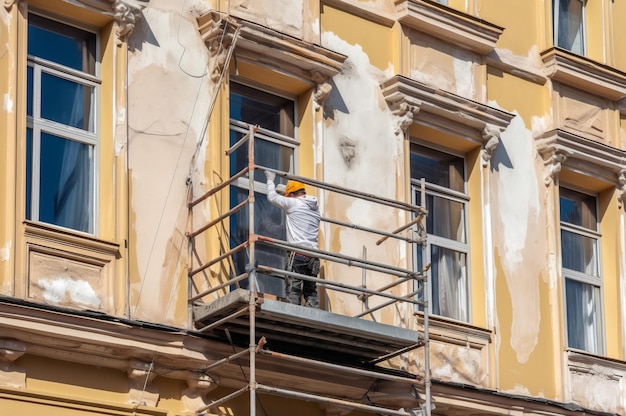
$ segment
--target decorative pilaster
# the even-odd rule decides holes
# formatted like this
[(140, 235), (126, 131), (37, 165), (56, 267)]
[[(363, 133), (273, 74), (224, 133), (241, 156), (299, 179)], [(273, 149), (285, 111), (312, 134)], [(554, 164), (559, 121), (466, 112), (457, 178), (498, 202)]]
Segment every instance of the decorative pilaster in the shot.
[(131, 360), (129, 364), (130, 369), (127, 369), (129, 386), (129, 399), (126, 403), (150, 406), (156, 407), (159, 399), (159, 392), (151, 383), (157, 375), (153, 370), (153, 364), (137, 360)]
[(494, 151), (497, 146), (500, 142), (500, 138), (501, 130), (494, 126), (490, 125), (486, 125), (481, 133), (482, 137), (485, 142), (483, 149), (482, 156), (482, 163), (483, 167), (487, 167), (492, 157)]
[(25, 345), (20, 342), (12, 340), (0, 339), (0, 386), (18, 388), (26, 388), (26, 374), (25, 369), (14, 364), (14, 361), (23, 356), (26, 351)]
[(195, 412), (206, 407), (210, 401), (206, 396), (209, 392), (215, 389), (218, 385), (216, 380), (204, 374), (200, 374), (192, 373), (186, 380), (188, 387), (182, 391), (182, 403), (185, 411)]
[(131, 33), (134, 29), (136, 23), (141, 17), (142, 10), (145, 8), (149, 1), (150, 0), (114, 0), (113, 7), (113, 16), (118, 28), (117, 33), (119, 42), (124, 41)]

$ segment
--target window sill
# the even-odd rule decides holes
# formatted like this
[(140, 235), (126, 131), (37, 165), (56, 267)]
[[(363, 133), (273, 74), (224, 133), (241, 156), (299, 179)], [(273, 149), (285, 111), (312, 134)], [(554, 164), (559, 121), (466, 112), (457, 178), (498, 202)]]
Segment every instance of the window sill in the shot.
[(24, 221), (24, 232), (27, 238), (34, 238), (66, 246), (85, 249), (111, 256), (119, 256), (119, 244), (99, 239), (90, 235), (51, 225), (29, 221)]
[[(429, 315), (429, 339), (432, 341), (439, 341), (449, 344), (477, 349), (481, 349), (491, 343), (492, 331), (484, 328), (474, 326), (470, 324), (458, 321), (454, 321), (449, 319), (438, 316)], [(417, 321), (419, 326), (423, 327), (424, 321), (423, 315), (421, 312), (417, 314)]]
[(567, 85), (610, 100), (616, 101), (626, 97), (626, 74), (615, 69), (592, 60), (557, 47), (554, 47), (541, 52), (541, 56), (547, 71), (546, 75), (554, 81)]

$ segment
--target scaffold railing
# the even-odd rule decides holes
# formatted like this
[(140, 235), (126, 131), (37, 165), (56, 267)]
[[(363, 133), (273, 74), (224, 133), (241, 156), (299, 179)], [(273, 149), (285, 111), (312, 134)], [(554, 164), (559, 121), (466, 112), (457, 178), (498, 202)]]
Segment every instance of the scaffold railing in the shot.
[[(367, 250), (363, 246), (363, 257), (358, 257), (322, 249), (305, 248), (268, 235), (256, 229), (255, 206), (257, 195), (265, 192), (265, 184), (254, 180), (255, 172), (272, 171), (279, 180), (296, 180), (328, 193), (334, 193), (387, 207), (394, 213), (403, 212), (396, 218), (406, 218), (406, 223), (393, 230), (381, 230), (322, 216), (321, 221), (331, 227), (343, 227), (374, 236), (376, 247), (391, 239), (400, 242), (402, 247), (425, 244), (426, 238), (425, 219), (427, 214), (423, 179), (420, 205), (415, 205), (335, 185), (256, 164), (255, 159), (255, 135), (261, 128), (247, 124), (248, 132), (224, 152), (227, 157), (247, 144), (247, 166), (196, 198), (190, 191), (188, 199), (189, 218), (187, 235), (189, 243), (189, 265), (188, 269), (190, 320), (193, 326), (192, 309), (194, 305), (210, 302), (245, 282), (251, 295), (247, 306), (219, 320), (195, 329), (207, 333), (227, 320), (246, 315), (249, 319), (249, 347), (237, 354), (249, 356), (249, 379), (248, 386), (212, 403), (201, 411), (230, 400), (247, 391), (250, 395), (250, 416), (256, 416), (256, 392), (313, 401), (320, 401), (372, 413), (395, 415), (430, 415), (431, 409), (428, 330), (427, 267), (416, 271), (409, 263), (404, 267), (367, 259)], [(425, 403), (419, 413), (367, 405), (329, 397), (320, 397), (305, 392), (267, 386), (256, 382), (256, 354), (269, 352), (263, 350), (256, 334), (256, 297), (260, 292), (257, 279), (258, 273), (280, 279), (292, 277), (313, 282), (328, 292), (333, 291), (356, 296), (362, 303), (362, 310), (352, 314), (352, 318), (365, 319), (380, 310), (399, 303), (412, 304), (414, 313), (422, 316), (421, 335), (414, 345), (379, 358), (373, 364), (385, 361), (419, 347), (424, 347), (424, 373), (422, 377)], [(356, 267), (362, 271), (361, 285), (347, 283), (332, 276), (321, 278), (299, 274), (273, 264), (265, 264), (256, 256), (260, 246), (286, 252), (295, 251), (351, 271)], [(229, 188), (242, 181), (247, 184), (247, 198), (237, 204), (229, 204), (229, 209), (210, 218), (207, 222), (196, 227), (194, 223), (194, 210), (202, 203), (209, 204), (212, 198), (218, 208), (230, 199)], [(229, 224), (243, 209), (247, 217), (248, 231), (246, 239), (238, 244), (231, 244)], [(220, 253), (208, 259), (203, 259), (204, 250), (198, 250), (198, 241), (211, 231), (220, 236)], [(242, 256), (247, 259), (245, 268), (239, 271), (233, 261), (234, 256)], [(387, 276), (385, 283), (377, 283), (376, 279), (368, 277), (367, 272)], [(223, 363), (235, 358), (225, 356)]]

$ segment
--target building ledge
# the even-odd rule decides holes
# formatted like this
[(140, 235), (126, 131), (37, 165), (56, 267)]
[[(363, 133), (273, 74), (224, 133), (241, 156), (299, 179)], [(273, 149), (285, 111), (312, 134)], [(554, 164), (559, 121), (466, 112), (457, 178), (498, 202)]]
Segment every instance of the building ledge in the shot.
[(546, 67), (547, 75), (552, 80), (610, 100), (616, 101), (626, 97), (626, 74), (613, 68), (599, 63), (585, 57), (580, 56), (564, 49), (553, 47), (542, 52), (541, 57)]
[(537, 150), (544, 160), (545, 170), (545, 182), (547, 186), (555, 180), (560, 171), (563, 167), (586, 176), (596, 178), (613, 186), (620, 186), (620, 176), (626, 168), (626, 151), (618, 149), (601, 142), (583, 137), (561, 129), (554, 129), (543, 134), (537, 138)]
[(461, 46), (479, 54), (484, 55), (493, 50), (504, 28), (498, 26), (458, 11), (430, 0), (396, 0), (397, 19), (402, 25), (444, 40), (455, 45)]
[(248, 21), (221, 14), (215, 11), (211, 11), (198, 18), (199, 31), (207, 47), (212, 53), (223, 39), (224, 21), (232, 27), (238, 28), (237, 35), (230, 40), (235, 47), (235, 55), (237, 60), (244, 60), (254, 64), (266, 67), (274, 71), (306, 81), (313, 85), (319, 84), (338, 74), (347, 57), (343, 55), (322, 47), (284, 34), (267, 27)]

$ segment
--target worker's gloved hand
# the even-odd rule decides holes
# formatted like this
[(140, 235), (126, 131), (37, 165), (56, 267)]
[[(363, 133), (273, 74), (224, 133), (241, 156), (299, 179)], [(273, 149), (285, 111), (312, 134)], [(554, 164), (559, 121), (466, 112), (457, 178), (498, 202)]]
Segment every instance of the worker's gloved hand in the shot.
[(274, 172), (269, 171), (265, 170), (264, 172), (266, 177), (268, 181), (274, 181), (275, 177), (276, 176)]
[(286, 189), (286, 185), (282, 184), (280, 184), (276, 186), (276, 191), (279, 195), (283, 195), (284, 197)]

